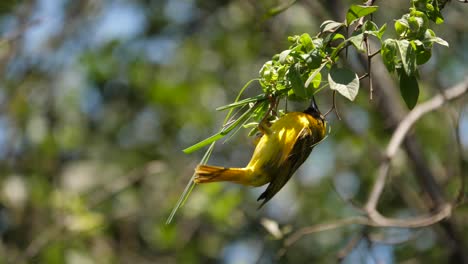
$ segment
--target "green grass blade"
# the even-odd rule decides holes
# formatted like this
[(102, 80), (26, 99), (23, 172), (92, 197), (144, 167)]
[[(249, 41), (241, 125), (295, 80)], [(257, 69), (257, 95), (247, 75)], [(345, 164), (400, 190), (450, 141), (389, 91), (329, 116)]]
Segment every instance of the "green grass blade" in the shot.
[[(195, 179), (196, 174), (194, 173), (191, 178), (177, 202), (166, 221), (166, 225), (170, 224), (179, 208), (181, 208), (185, 203), (192, 191), (195, 186), (194, 177)], [(215, 142), (213, 142), (205, 153), (200, 163), (205, 164), (208, 160), (214, 148)]]
[(248, 98), (247, 98), (243, 100), (226, 105), (216, 108), (217, 111), (220, 111), (232, 108), (243, 106), (249, 103), (256, 102), (263, 100), (266, 98), (264, 94), (261, 94), (256, 96)]
[(257, 104), (252, 107), (246, 111), (237, 119), (228, 126), (219, 132), (202, 141), (195, 144), (183, 150), (184, 153), (191, 153), (201, 148), (222, 138), (225, 136), (236, 127), (240, 124), (242, 123), (249, 118), (251, 113), (258, 108), (261, 104)]
[(219, 132), (215, 134), (193, 145), (183, 150), (184, 153), (188, 154), (193, 152), (203, 147), (220, 139), (224, 137), (222, 134), (222, 132)]

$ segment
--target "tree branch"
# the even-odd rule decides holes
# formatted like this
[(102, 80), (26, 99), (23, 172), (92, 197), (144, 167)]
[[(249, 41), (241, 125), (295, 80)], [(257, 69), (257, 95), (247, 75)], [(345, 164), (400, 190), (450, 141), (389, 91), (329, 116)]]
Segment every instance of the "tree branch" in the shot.
[(394, 133), (385, 151), (385, 158), (378, 170), (378, 175), (368, 200), (365, 207), (369, 213), (376, 210), (377, 204), (383, 190), (388, 174), (390, 163), (410, 129), (415, 123), (418, 120), (424, 115), (441, 107), (446, 101), (455, 99), (465, 94), (468, 90), (468, 77), (465, 80), (444, 92), (444, 94), (439, 94), (428, 101), (417, 106), (401, 121)]
[(324, 231), (336, 229), (340, 227), (347, 226), (353, 224), (368, 225), (370, 224), (369, 220), (365, 217), (361, 216), (354, 216), (356, 217), (351, 217), (337, 220), (332, 222), (324, 223), (301, 228), (293, 233), (285, 239), (283, 248), (279, 251), (278, 255), (281, 256), (286, 252), (287, 248), (299, 240), (303, 237), (310, 234)]
[(284, 247), (279, 251), (278, 255), (281, 256), (286, 252), (287, 248), (305, 236), (314, 233), (331, 230), (350, 225), (355, 224), (375, 227), (386, 228), (396, 227), (401, 228), (418, 228), (430, 226), (450, 216), (452, 211), (452, 204), (445, 204), (440, 211), (428, 215), (416, 216), (412, 218), (398, 219), (388, 218), (375, 211), (371, 213), (368, 213), (367, 217), (363, 216), (356, 216), (342, 219), (327, 223), (318, 224), (301, 228), (290, 235), (284, 242)]

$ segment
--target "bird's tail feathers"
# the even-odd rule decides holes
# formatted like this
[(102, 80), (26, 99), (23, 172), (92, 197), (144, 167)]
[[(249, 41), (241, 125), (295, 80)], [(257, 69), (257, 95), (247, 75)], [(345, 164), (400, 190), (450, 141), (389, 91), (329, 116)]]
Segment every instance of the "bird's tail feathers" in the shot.
[(229, 168), (216, 166), (204, 165), (199, 165), (195, 170), (196, 175), (194, 179), (194, 183), (205, 183), (216, 182), (227, 181), (239, 183), (245, 178), (247, 170), (244, 168)]

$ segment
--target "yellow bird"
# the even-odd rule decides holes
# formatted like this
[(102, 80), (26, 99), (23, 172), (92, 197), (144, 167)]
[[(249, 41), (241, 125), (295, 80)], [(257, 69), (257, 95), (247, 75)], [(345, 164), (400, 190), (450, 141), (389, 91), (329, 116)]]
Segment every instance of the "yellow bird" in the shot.
[(311, 104), (304, 112), (290, 112), (281, 117), (269, 127), (260, 124), (259, 129), (264, 133), (258, 142), (251, 159), (247, 166), (243, 168), (230, 168), (206, 165), (199, 165), (195, 170), (196, 175), (194, 179), (195, 183), (205, 183), (226, 181), (255, 187), (270, 183), (266, 190), (261, 194), (257, 200), (263, 200), (261, 207), (273, 197), (287, 182), (293, 174), (308, 157), (314, 146), (324, 139), (326, 132), (326, 122), (324, 118), (321, 114), (313, 98)]

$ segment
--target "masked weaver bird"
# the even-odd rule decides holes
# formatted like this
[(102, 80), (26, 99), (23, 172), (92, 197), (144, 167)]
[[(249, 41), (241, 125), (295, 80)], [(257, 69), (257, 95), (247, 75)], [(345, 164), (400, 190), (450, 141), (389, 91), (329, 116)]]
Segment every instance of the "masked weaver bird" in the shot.
[(249, 186), (260, 186), (269, 183), (267, 189), (258, 197), (257, 201), (263, 200), (260, 206), (261, 207), (273, 197), (288, 181), (294, 173), (308, 157), (314, 146), (324, 139), (326, 128), (326, 123), (317, 106), (313, 98), (309, 107), (304, 112), (291, 112), (282, 116), (269, 127), (262, 123), (259, 124), (259, 129), (263, 134), (257, 144), (250, 161), (245, 168), (231, 168), (207, 165), (198, 165), (195, 170), (196, 175), (194, 179), (195, 183), (205, 183), (226, 181)]

